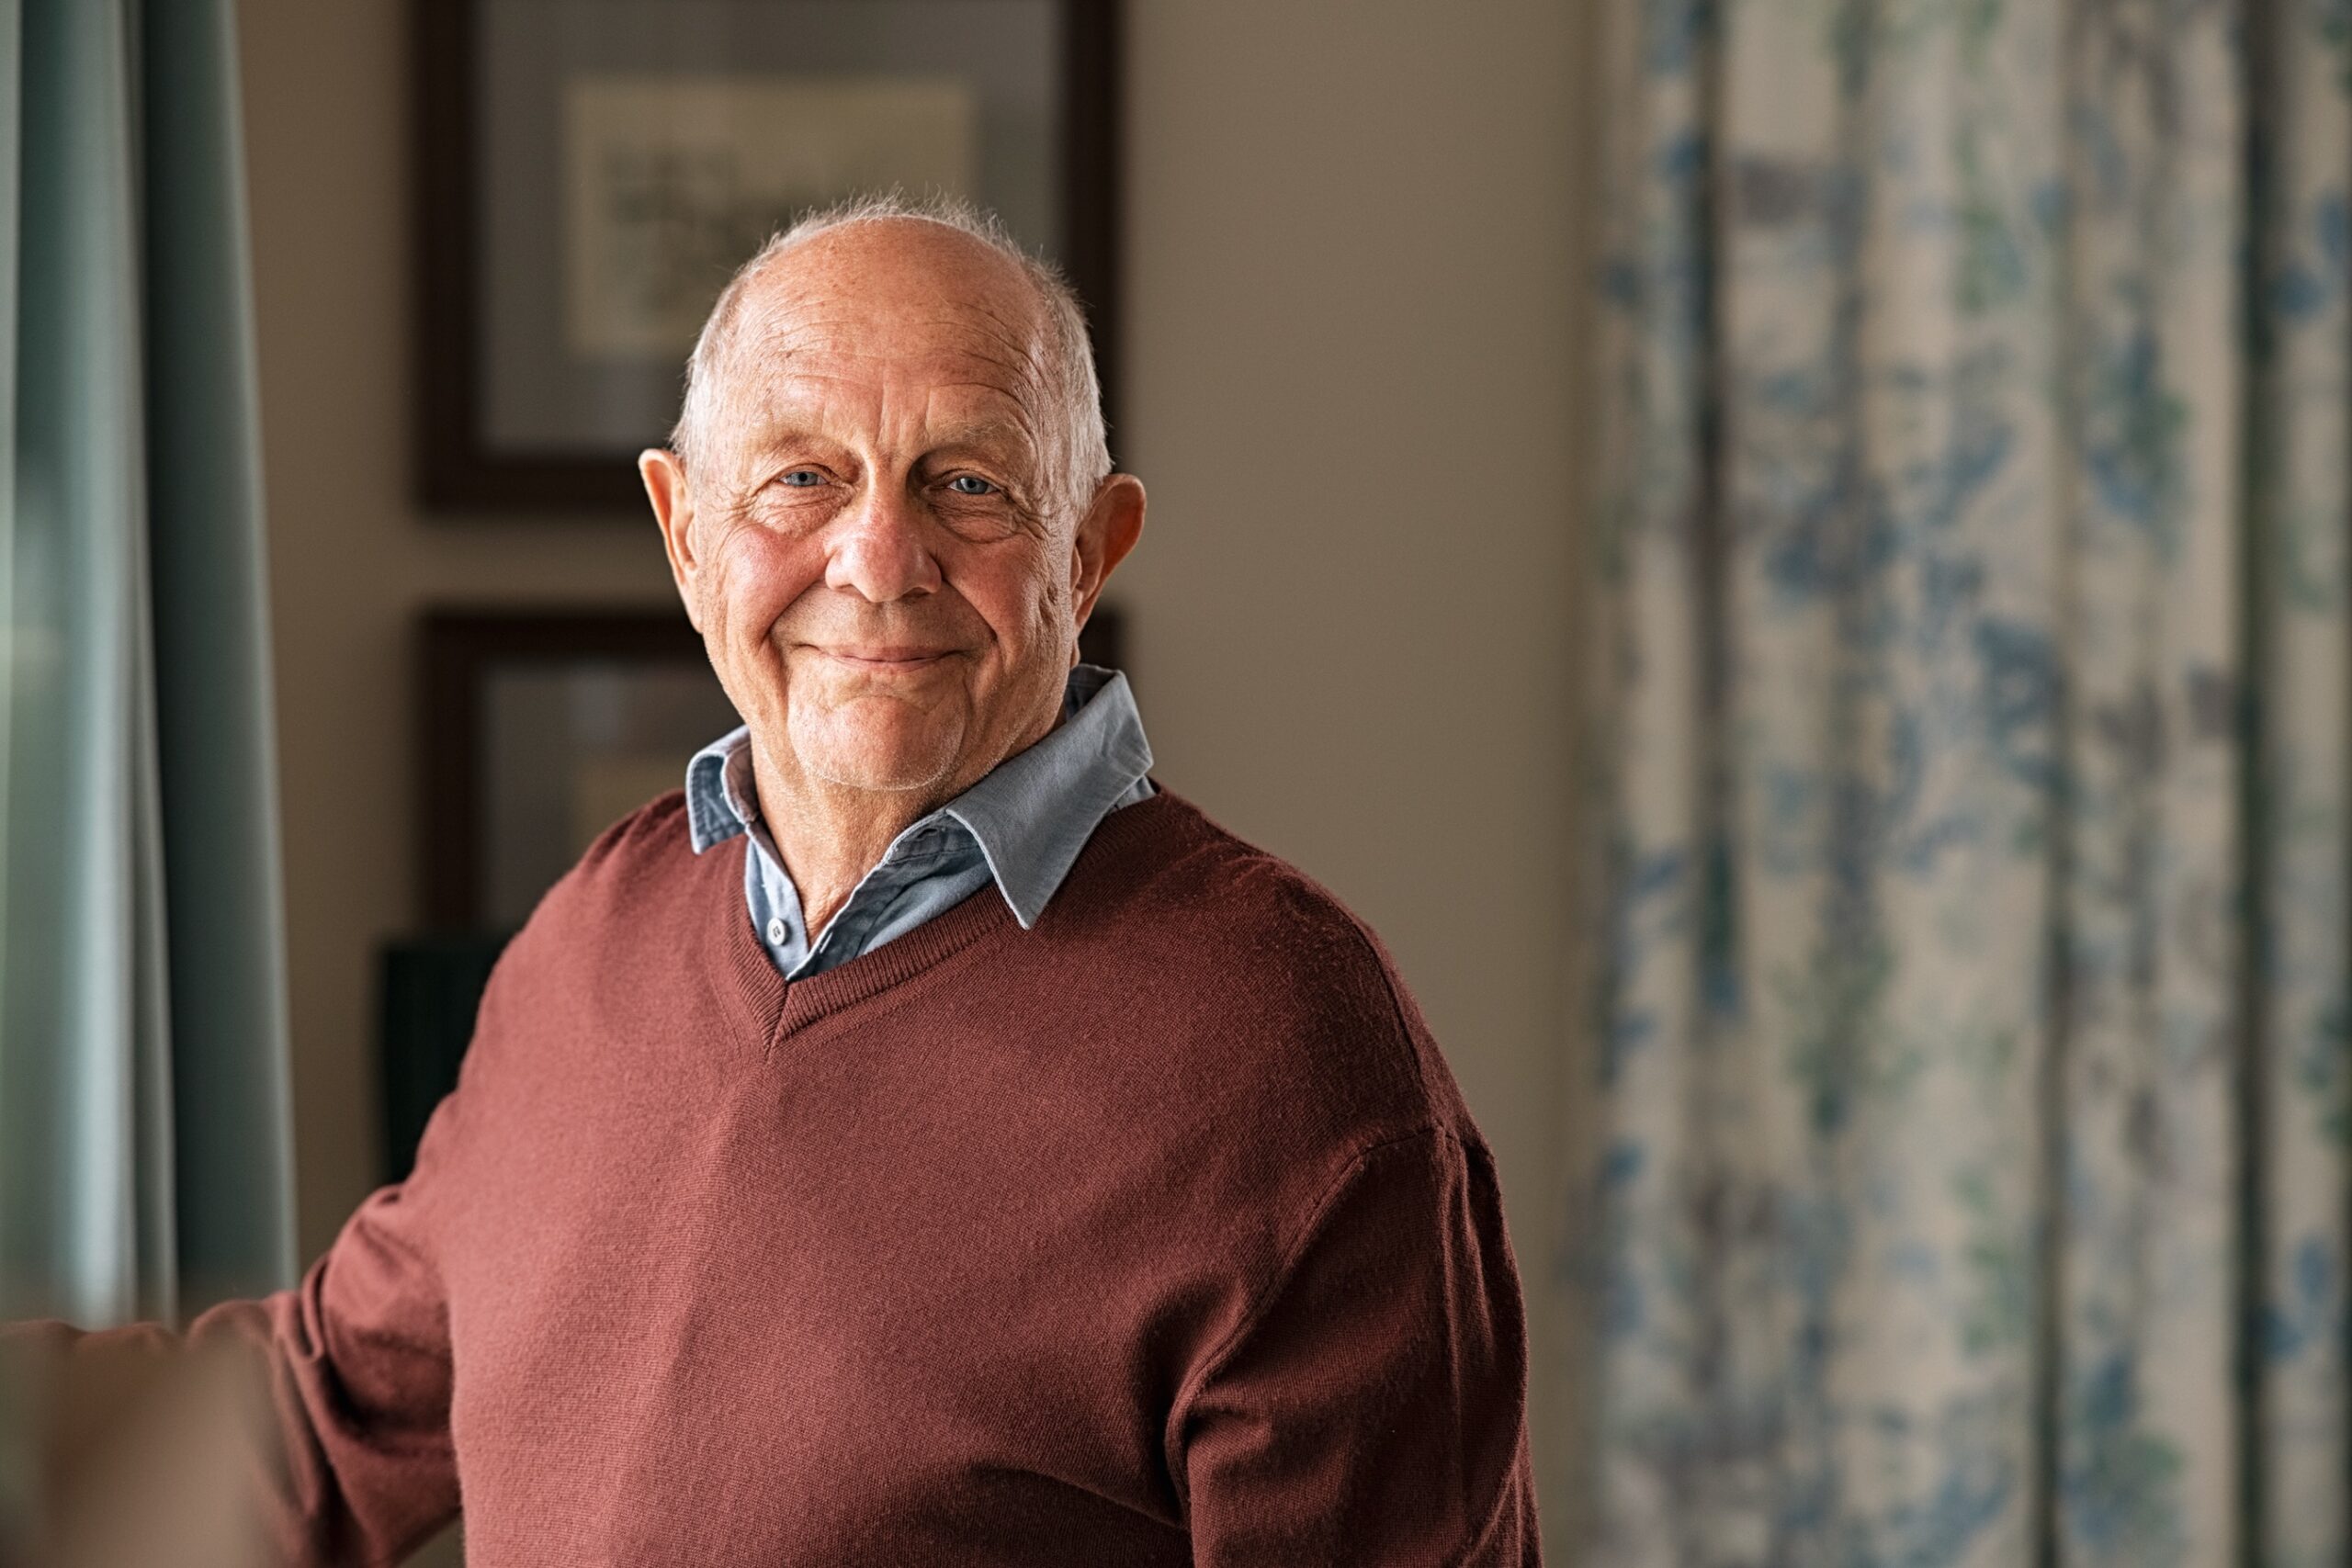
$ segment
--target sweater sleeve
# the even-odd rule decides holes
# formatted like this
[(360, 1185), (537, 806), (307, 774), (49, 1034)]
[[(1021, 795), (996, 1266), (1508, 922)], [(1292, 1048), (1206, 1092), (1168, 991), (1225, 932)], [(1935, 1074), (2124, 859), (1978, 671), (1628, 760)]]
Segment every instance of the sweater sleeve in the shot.
[[(266, 1562), (317, 1567), (395, 1563), (458, 1512), (458, 1495), (449, 1420), (452, 1367), (447, 1308), (431, 1247), (432, 1167), (454, 1132), (455, 1095), (434, 1113), (411, 1179), (368, 1197), (296, 1286), (256, 1300), (227, 1302), (201, 1313), (180, 1336), (152, 1324), (86, 1333), (58, 1323), (17, 1325), (4, 1334), (12, 1359), (28, 1359), (41, 1404), (53, 1502), (71, 1517), (104, 1482), (74, 1473), (79, 1460), (137, 1442), (119, 1428), (187, 1402), (172, 1389), (198, 1383), (214, 1392), (216, 1409), (198, 1429), (243, 1446), (240, 1460), (210, 1459), (194, 1469), (244, 1491), (245, 1532), (265, 1541)], [(190, 1510), (216, 1519), (226, 1499), (190, 1502)], [(171, 1490), (158, 1474), (155, 1495)]]
[(1386, 1568), (1532, 1568), (1541, 1560), (1525, 1426), (1525, 1328), (1519, 1285), (1505, 1235), (1490, 1155), (1443, 1130), (1430, 1130), (1378, 1145), (1360, 1156), (1323, 1200), (1271, 1289), (1181, 1398), (1171, 1423), (1197, 1564), (1226, 1568), (1380, 1562)]

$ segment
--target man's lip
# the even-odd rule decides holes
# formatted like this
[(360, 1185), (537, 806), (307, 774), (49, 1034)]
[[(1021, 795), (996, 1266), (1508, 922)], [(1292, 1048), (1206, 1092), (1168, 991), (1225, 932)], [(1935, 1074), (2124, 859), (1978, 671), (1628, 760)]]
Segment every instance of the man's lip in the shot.
[(956, 650), (952, 649), (933, 649), (882, 646), (820, 647), (818, 650), (831, 657), (847, 662), (882, 666), (910, 666), (930, 662), (947, 657)]

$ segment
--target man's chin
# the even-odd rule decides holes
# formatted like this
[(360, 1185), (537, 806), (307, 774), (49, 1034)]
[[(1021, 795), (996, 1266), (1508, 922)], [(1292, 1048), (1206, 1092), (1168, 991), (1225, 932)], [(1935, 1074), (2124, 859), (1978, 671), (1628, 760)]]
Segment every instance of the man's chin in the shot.
[(887, 793), (919, 792), (935, 788), (954, 773), (959, 758), (962, 726), (939, 722), (942, 716), (910, 713), (899, 703), (865, 699), (792, 725), (794, 748), (808, 773), (841, 787)]

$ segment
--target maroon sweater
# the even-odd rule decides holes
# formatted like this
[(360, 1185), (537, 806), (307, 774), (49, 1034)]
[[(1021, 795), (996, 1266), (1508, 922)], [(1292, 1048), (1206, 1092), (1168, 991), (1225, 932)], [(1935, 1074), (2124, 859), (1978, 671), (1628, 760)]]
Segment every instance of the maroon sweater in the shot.
[(460, 1506), (474, 1568), (730, 1563), (786, 1565), (1533, 1564), (1539, 1556), (1525, 1437), (1523, 1315), (1490, 1158), (1421, 1020), (1376, 941), (1324, 890), (1166, 793), (1107, 818), (1034, 931), (989, 891), (838, 969), (787, 985), (745, 920), (735, 856), (690, 853), (682, 797), (670, 794), (610, 829), (545, 901), (496, 968), (458, 1089), (433, 1115), (411, 1178), (371, 1195), (296, 1290), (205, 1314), (189, 1337), (243, 1343), (275, 1384), (280, 1478), (269, 1511), (290, 1560), (392, 1562)]

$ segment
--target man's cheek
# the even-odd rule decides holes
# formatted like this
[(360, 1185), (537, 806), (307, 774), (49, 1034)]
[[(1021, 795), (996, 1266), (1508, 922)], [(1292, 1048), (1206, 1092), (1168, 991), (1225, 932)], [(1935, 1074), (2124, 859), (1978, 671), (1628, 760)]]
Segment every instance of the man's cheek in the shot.
[(718, 613), (737, 644), (744, 647), (763, 641), (793, 604), (820, 581), (821, 561), (808, 547), (756, 530), (743, 531), (722, 559), (715, 591)]
[(1000, 643), (1026, 644), (1034, 640), (1035, 628), (1050, 622), (1066, 597), (1046, 553), (1027, 538), (1001, 541), (990, 547), (970, 546), (940, 552), (944, 579), (989, 626)]

